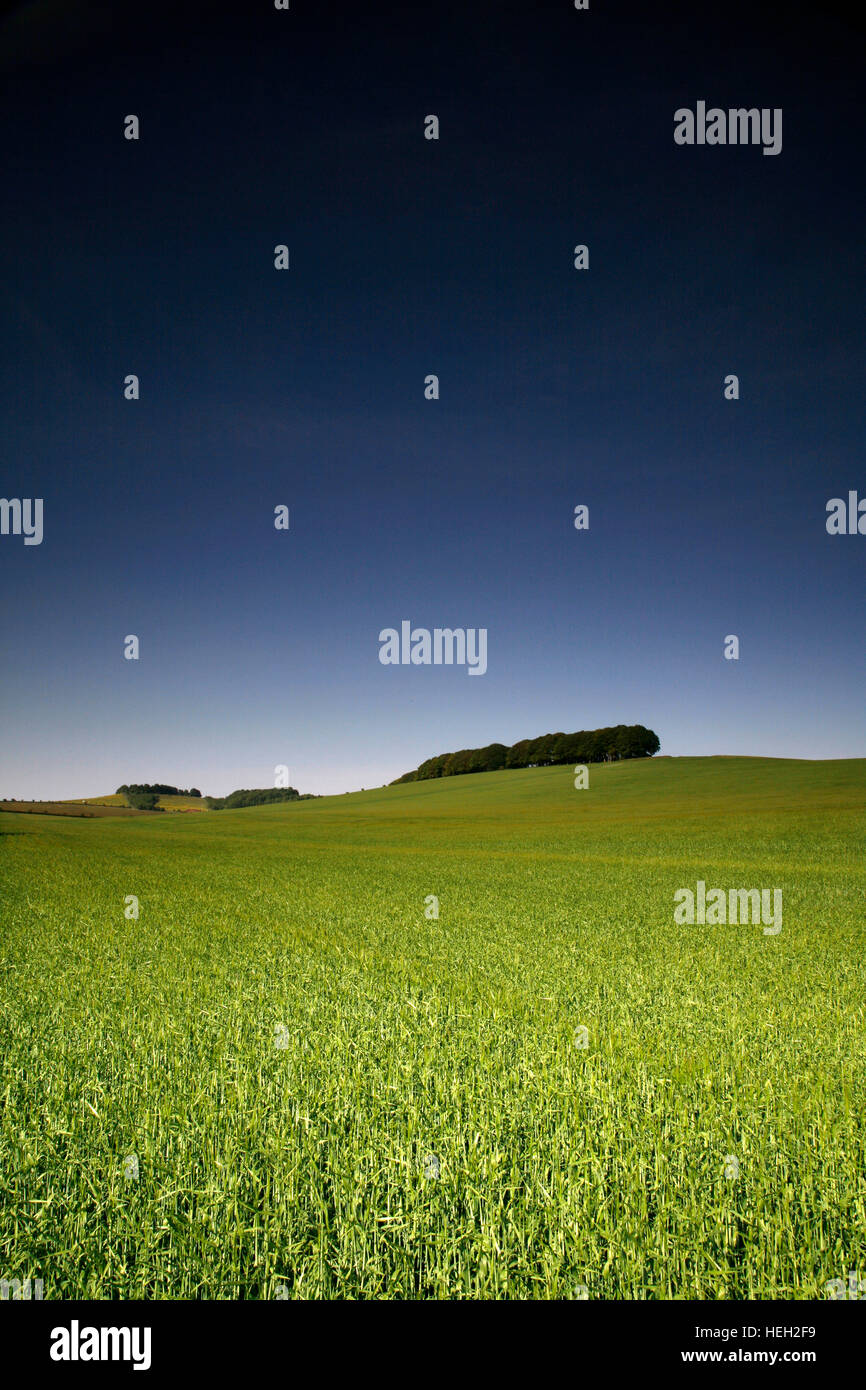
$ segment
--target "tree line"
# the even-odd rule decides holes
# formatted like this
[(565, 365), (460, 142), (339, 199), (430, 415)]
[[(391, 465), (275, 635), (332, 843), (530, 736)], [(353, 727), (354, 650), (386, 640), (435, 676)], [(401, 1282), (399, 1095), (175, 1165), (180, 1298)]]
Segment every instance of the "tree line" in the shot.
[(204, 802), (210, 810), (235, 809), (264, 804), (307, 799), (311, 799), (312, 794), (300, 794), (295, 788), (238, 789), (224, 798), (206, 797)]
[(126, 795), (130, 793), (136, 794), (179, 795), (194, 797), (201, 797), (202, 793), (197, 788), (182, 789), (166, 784), (124, 784), (117, 789), (117, 793)]
[[(260, 789), (239, 789), (224, 797), (203, 797), (203, 803), (209, 810), (234, 809), (277, 802), (311, 799), (312, 794), (300, 794), (295, 788), (264, 788)], [(196, 788), (185, 790), (166, 784), (124, 784), (117, 789), (117, 794), (125, 796), (129, 807), (140, 810), (164, 810), (157, 804), (160, 796), (171, 795), (202, 797), (202, 793)]]
[(514, 768), (599, 762), (651, 756), (659, 751), (660, 741), (655, 733), (641, 725), (620, 725), (589, 731), (580, 731), (569, 734), (559, 732), (519, 741), (510, 747), (500, 743), (493, 743), (485, 747), (442, 754), (424, 761), (417, 769), (395, 779), (392, 785), (439, 777)]

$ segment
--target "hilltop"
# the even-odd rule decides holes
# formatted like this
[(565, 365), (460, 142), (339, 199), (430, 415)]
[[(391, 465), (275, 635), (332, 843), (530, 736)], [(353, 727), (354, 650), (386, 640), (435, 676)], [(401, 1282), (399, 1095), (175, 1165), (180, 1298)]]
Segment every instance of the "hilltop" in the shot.
[[(324, 796), (299, 794), (290, 789), (237, 792), (226, 798), (159, 795), (156, 811), (133, 810), (120, 794), (59, 802), (0, 801), (0, 810), (41, 812), (48, 815), (140, 817), (149, 820), (166, 820), (159, 812), (184, 813), (183, 819), (232, 821), (241, 809), (250, 824), (291, 812), (297, 826), (351, 821), (437, 825), (450, 818), (481, 825), (515, 818), (515, 831), (527, 836), (550, 818), (574, 828), (590, 820), (599, 826), (610, 819), (681, 818), (696, 814), (739, 815), (750, 809), (797, 813), (798, 804), (807, 797), (811, 805), (850, 796), (856, 804), (866, 785), (866, 759), (815, 761), (740, 755), (677, 757), (663, 755), (590, 765), (588, 790), (575, 790), (571, 766), (556, 765), (397, 781), (379, 788)], [(205, 814), (213, 808), (222, 810), (218, 818)], [(260, 802), (246, 799), (261, 795)]]

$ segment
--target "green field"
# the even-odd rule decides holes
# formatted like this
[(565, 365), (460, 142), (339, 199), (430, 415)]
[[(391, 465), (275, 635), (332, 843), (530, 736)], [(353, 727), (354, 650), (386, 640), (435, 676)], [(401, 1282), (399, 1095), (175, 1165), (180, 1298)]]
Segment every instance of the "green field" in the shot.
[[(827, 1281), (866, 1271), (866, 1005), (863, 908), (866, 883), (866, 763), (720, 758), (648, 760), (591, 767), (589, 790), (575, 791), (569, 767), (497, 772), (219, 814), (84, 820), (0, 815), (2, 993), (0, 1267), (7, 1277), (42, 1277), (46, 1298), (824, 1298)], [(783, 889), (784, 927), (674, 925), (674, 892), (701, 879), (714, 886)], [(128, 894), (141, 901), (138, 921), (123, 915)], [(424, 917), (427, 895), (439, 897), (439, 920)]]

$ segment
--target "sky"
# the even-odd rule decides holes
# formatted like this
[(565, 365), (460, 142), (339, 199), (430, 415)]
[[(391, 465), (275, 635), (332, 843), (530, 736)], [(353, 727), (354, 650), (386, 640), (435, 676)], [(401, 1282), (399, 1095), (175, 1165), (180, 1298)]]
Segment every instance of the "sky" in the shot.
[[(43, 499), (43, 543), (0, 534), (0, 796), (38, 798), (99, 796), (126, 782), (164, 782), (213, 794), (273, 784), (278, 765), (301, 792), (332, 793), (385, 784), (436, 753), (550, 733), (637, 722), (656, 730), (663, 754), (865, 757), (864, 535), (827, 535), (827, 500), (866, 490), (863, 456), (863, 341), (861, 20), (843, 20), (840, 6), (759, 22), (745, 5), (689, 11), (608, 3), (377, 5), (302, 3), (129, 7), (50, 0), (7, 8), (0, 24), (0, 115), (4, 153), (0, 360), (1, 496)], [(782, 109), (783, 149), (675, 144), (674, 111), (714, 106)], [(415, 628), (486, 628), (487, 667), (381, 664), (379, 633), (408, 619)], [(140, 399), (123, 398), (127, 374), (140, 377)], [(126, 115), (139, 116), (140, 139), (124, 139)], [(574, 246), (588, 246), (589, 269), (574, 269)], [(275, 246), (289, 246), (289, 270), (275, 269)], [(574, 529), (575, 506), (589, 507), (589, 529)], [(276, 506), (289, 507), (289, 530), (274, 529)], [(739, 377), (739, 400), (724, 398), (727, 375)], [(428, 375), (439, 376), (439, 399), (424, 399)], [(723, 657), (730, 634), (740, 638), (739, 660)], [(129, 634), (139, 637), (139, 660), (124, 659)], [(424, 138), (428, 115), (439, 117), (439, 140)]]

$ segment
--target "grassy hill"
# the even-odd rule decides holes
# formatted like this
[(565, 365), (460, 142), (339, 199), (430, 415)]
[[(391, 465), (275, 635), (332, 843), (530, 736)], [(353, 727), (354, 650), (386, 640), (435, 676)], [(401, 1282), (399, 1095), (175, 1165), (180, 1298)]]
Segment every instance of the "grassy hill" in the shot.
[[(47, 1297), (228, 1297), (823, 1298), (825, 1282), (866, 1266), (866, 969), (864, 963), (866, 760), (827, 762), (722, 758), (653, 760), (591, 766), (589, 790), (575, 791), (569, 767), (500, 771), (217, 814), (86, 820), (0, 816), (0, 871), (5, 882), (0, 991), (7, 1040), (0, 1056), (0, 1161), (7, 1187), (0, 1226), (9, 1272), (43, 1273)], [(710, 886), (782, 889), (784, 927), (675, 925), (674, 893), (701, 878)], [(139, 899), (138, 919), (123, 915), (129, 894)]]

